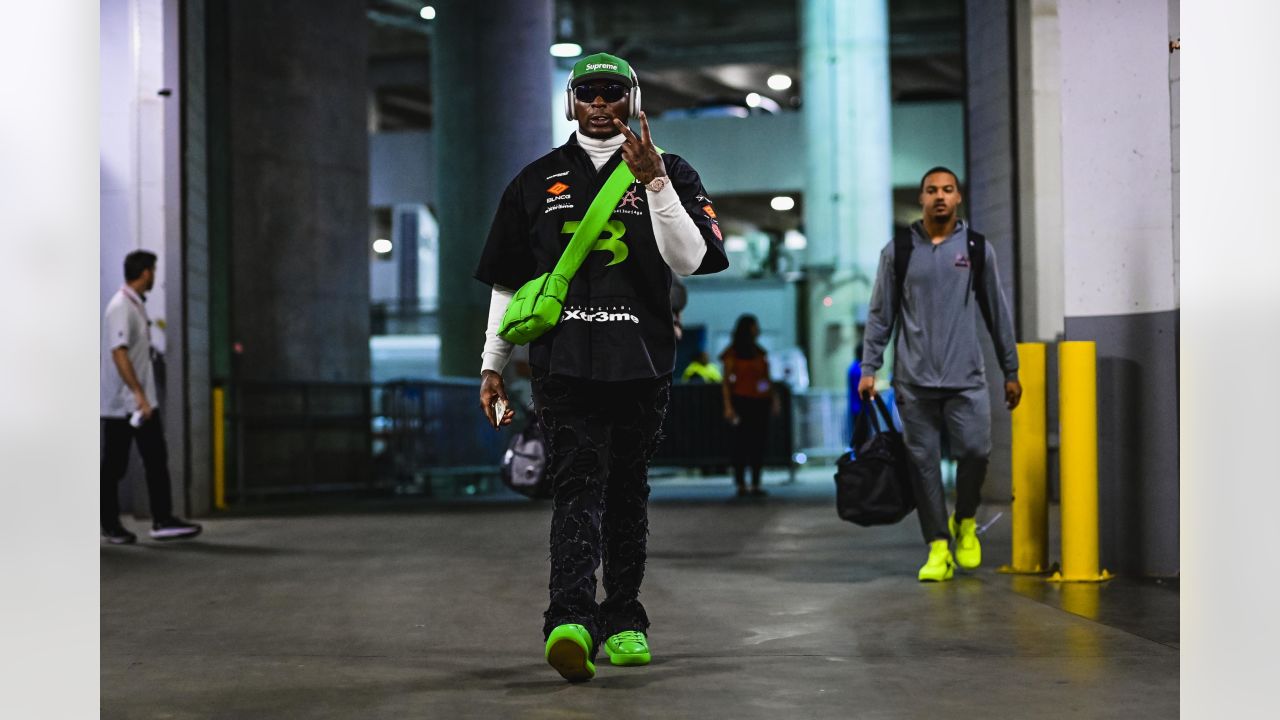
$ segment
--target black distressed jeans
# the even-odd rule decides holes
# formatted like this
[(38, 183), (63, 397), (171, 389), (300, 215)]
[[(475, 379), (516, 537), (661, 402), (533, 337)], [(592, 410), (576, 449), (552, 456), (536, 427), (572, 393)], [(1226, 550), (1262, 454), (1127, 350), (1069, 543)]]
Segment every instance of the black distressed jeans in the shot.
[[(625, 630), (648, 631), (649, 619), (638, 597), (645, 569), (647, 535), (648, 465), (661, 437), (661, 429), (670, 401), (671, 376), (627, 382), (596, 382), (535, 371), (532, 388), (535, 406), (548, 446), (548, 471), (553, 489), (553, 513), (550, 532), (550, 604), (544, 615), (544, 639), (559, 624), (576, 623), (588, 628), (596, 650), (604, 638)], [(596, 568), (602, 565), (605, 600), (596, 604)]]

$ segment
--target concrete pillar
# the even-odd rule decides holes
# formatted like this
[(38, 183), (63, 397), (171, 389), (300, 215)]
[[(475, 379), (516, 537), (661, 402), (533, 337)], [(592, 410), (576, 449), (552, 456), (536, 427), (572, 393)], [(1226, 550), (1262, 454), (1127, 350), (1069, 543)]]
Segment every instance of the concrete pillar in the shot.
[[(1054, 343), (1064, 336), (1064, 321), (1061, 135), (1061, 80), (1058, 0), (1014, 0), (1014, 51), (1016, 58), (1016, 119), (1018, 265), (1016, 269), (1021, 341)], [(1047, 401), (1050, 488), (1058, 488), (1058, 383), (1050, 381), (1047, 386)], [(1055, 378), (1058, 356), (1053, 345), (1047, 354), (1049, 378)]]
[(150, 4), (156, 14), (162, 58), (155, 88), (142, 88), (143, 94), (154, 96), (160, 102), (156, 112), (163, 118), (161, 173), (162, 178), (158, 192), (163, 208), (162, 212), (166, 291), (164, 314), (167, 320), (165, 330), (165, 395), (162, 400), (168, 409), (164, 419), (169, 456), (173, 505), (179, 513), (190, 512), (188, 443), (190, 407), (188, 397), (187, 258), (183, 228), (183, 140), (182, 109), (184, 89), (181, 49), (181, 4), (179, 0), (165, 0)]
[(208, 170), (206, 29), (204, 0), (185, 0), (180, 4), (183, 19), (180, 39), (182, 62), (177, 98), (182, 114), (182, 158), (185, 180), (181, 189), (181, 209), (182, 219), (181, 250), (183, 275), (182, 370), (186, 420), (183, 435), (170, 437), (172, 446), (185, 437), (186, 511), (197, 516), (208, 514), (212, 500), (212, 459), (210, 323), (210, 266), (208, 220)]
[(882, 0), (805, 0), (802, 4), (802, 46), (804, 119), (807, 139), (804, 214), (809, 280), (806, 299), (811, 384), (817, 388), (844, 389), (847, 369), (854, 356), (856, 308), (868, 301), (880, 251), (892, 236), (892, 184), (887, 4)]
[(1098, 346), (1100, 537), (1103, 566), (1128, 574), (1163, 576), (1179, 571), (1178, 308), (1175, 224), (1172, 90), (1177, 84), (1168, 44), (1177, 22), (1168, 0), (1145, 0), (1123, 3), (1094, 0), (1065, 0), (1059, 6), (1062, 82), (1062, 170), (1066, 339), (1096, 341)]
[[(180, 124), (178, 10), (176, 0), (149, 2), (141, 0), (109, 0), (100, 6), (101, 140), (100, 312), (123, 283), (123, 259), (129, 252), (143, 248), (158, 255), (157, 283), (147, 299), (147, 311), (153, 322), (152, 347), (165, 355), (165, 371), (160, 400), (169, 447), (175, 509), (187, 512), (186, 446), (187, 426), (184, 317), (184, 258), (182, 246)], [(150, 515), (141, 464), (135, 448), (122, 491), (122, 509), (144, 517)]]
[[(571, 134), (577, 130), (577, 122), (566, 118), (563, 111), (564, 92), (567, 80), (573, 64), (580, 58), (576, 57), (553, 61), (549, 88), (550, 94), (550, 135), (553, 145), (558, 145), (564, 142)], [(659, 119), (650, 116), (649, 120), (652, 132), (655, 123), (661, 123)], [(642, 67), (637, 73), (642, 72)]]
[[(1169, 59), (1170, 119), (1171, 183), (1173, 258), (1173, 276), (1175, 301), (1180, 301), (1180, 56), (1180, 52), (1171, 51)], [(1173, 41), (1180, 41), (1180, 0), (1167, 0), (1168, 4), (1169, 38)]]
[(365, 7), (360, 3), (315, 3), (302, 0), (284, 0), (268, 3), (229, 3), (226, 9), (229, 146), (230, 150), (230, 341), (243, 343), (240, 380), (366, 381), (369, 377), (368, 156)]
[[(135, 93), (130, 4), (127, 0), (104, 0), (100, 6), (99, 64), (101, 75), (100, 134), (100, 232), (99, 236), (100, 268), (100, 319), (111, 296), (123, 283), (123, 258), (137, 247), (133, 149), (135, 142), (132, 102)], [(129, 474), (122, 483), (121, 511), (137, 510), (133, 500), (135, 487), (144, 489), (139, 495), (145, 503), (146, 494), (139, 459), (135, 449), (131, 455)]]
[(398, 294), (401, 311), (416, 312), (421, 304), (420, 298), (419, 275), (420, 258), (418, 214), (414, 208), (393, 207), (392, 232), (394, 250), (398, 264)]
[[(984, 234), (996, 251), (1000, 279), (1015, 314), (1015, 331), (1019, 330), (1018, 305), (1019, 289), (1015, 281), (1019, 260), (1016, 234), (1019, 198), (1016, 193), (1017, 163), (1015, 136), (1018, 125), (1013, 114), (1015, 106), (1012, 68), (1014, 60), (1010, 0), (990, 0), (966, 3), (967, 133), (968, 142), (966, 183), (964, 187), (966, 212), (974, 228)], [(987, 333), (981, 333), (992, 413), (992, 451), (983, 497), (989, 501), (1007, 502), (1011, 495), (1011, 418), (1004, 402), (1004, 378), (992, 343)]]
[(551, 148), (550, 92), (553, 3), (549, 0), (496, 0), (484, 3), (453, 0), (437, 3), (432, 61), (432, 84), (437, 191), (439, 230), (441, 373), (447, 376), (478, 377), (489, 291), (472, 277), (500, 196), (516, 172)]
[(1017, 60), (1017, 153), (1019, 266), (1015, 268), (1019, 282), (1019, 295), (1022, 340), (1049, 342), (1060, 338), (1064, 332), (1062, 222), (1061, 76), (1058, 16), (1058, 0), (1015, 0), (1015, 49)]

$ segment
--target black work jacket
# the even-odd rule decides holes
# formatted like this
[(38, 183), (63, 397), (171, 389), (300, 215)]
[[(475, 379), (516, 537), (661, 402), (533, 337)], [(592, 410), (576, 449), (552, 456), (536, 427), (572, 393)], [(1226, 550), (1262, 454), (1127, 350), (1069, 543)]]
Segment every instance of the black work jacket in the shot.
[[(570, 283), (564, 311), (556, 328), (530, 344), (530, 365), (550, 373), (600, 381), (622, 381), (660, 377), (673, 371), (676, 344), (670, 298), (672, 272), (657, 249), (644, 186), (636, 180), (618, 204), (600, 237), (616, 240), (591, 253)], [(474, 277), (482, 282), (514, 289), (554, 268), (570, 239), (564, 223), (581, 220), (601, 187), (622, 160), (619, 149), (598, 172), (574, 134), (568, 142), (526, 166), (508, 186), (501, 199)], [(715, 212), (696, 171), (681, 157), (666, 152), (662, 157), (670, 179), (684, 207), (699, 229), (708, 250), (695, 274), (717, 273), (729, 266)]]

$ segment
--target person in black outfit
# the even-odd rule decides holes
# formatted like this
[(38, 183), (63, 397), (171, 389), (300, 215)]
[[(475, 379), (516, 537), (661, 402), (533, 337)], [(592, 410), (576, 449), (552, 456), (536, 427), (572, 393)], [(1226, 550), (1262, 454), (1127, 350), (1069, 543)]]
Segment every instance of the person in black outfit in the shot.
[[(474, 277), (492, 287), (489, 325), (482, 360), (481, 407), (494, 427), (511, 422), (511, 412), (497, 413), (495, 403), (508, 404), (501, 373), (512, 347), (496, 333), (514, 290), (554, 267), (576, 226), (611, 173), (624, 161), (636, 178), (616, 206), (594, 250), (572, 278), (559, 324), (530, 344), (534, 405), (548, 445), (548, 471), (552, 485), (550, 605), (544, 614), (545, 659), (566, 679), (579, 682), (595, 676), (594, 656), (602, 641), (613, 665), (648, 664), (648, 614), (638, 598), (646, 560), (648, 464), (658, 444), (669, 401), (676, 342), (670, 294), (673, 274), (715, 273), (729, 265), (712, 204), (695, 170), (679, 155), (658, 153), (639, 105), (640, 91), (636, 75), (623, 59), (599, 53), (577, 62), (566, 86), (566, 115), (579, 126), (568, 142), (526, 166), (508, 186), (501, 199)], [(595, 571), (602, 562), (605, 600), (597, 605)], [(640, 137), (624, 124), (628, 115), (641, 121)]]
[(747, 467), (751, 469), (752, 481), (750, 495), (759, 497), (767, 494), (762, 485), (762, 470), (767, 446), (770, 414), (778, 415), (780, 411), (779, 401), (771, 381), (766, 351), (756, 342), (760, 332), (758, 321), (754, 315), (744, 314), (737, 320), (731, 344), (721, 355), (724, 370), (722, 386), (725, 418), (732, 426), (731, 460), (738, 497), (749, 495), (745, 480)]

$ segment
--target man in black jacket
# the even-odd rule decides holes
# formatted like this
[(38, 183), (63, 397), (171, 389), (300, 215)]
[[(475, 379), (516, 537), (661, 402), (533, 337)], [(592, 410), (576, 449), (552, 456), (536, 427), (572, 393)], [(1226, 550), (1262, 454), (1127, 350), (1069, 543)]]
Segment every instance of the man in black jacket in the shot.
[[(579, 127), (569, 141), (525, 167), (504, 191), (474, 277), (493, 288), (482, 370), (480, 405), (494, 426), (511, 422), (506, 395), (500, 373), (512, 349), (496, 332), (514, 290), (555, 266), (576, 225), (618, 163), (625, 162), (636, 179), (617, 204), (594, 250), (572, 279), (558, 326), (530, 344), (534, 405), (548, 445), (548, 467), (554, 494), (551, 540), (550, 604), (544, 616), (545, 658), (566, 679), (579, 682), (595, 676), (594, 657), (602, 640), (613, 665), (644, 665), (650, 661), (647, 614), (638, 597), (646, 560), (648, 465), (659, 439), (669, 400), (676, 345), (670, 296), (673, 275), (717, 273), (729, 266), (713, 206), (695, 170), (679, 156), (659, 153), (651, 139), (636, 75), (625, 60), (601, 52), (576, 62), (566, 87), (565, 112)], [(596, 567), (602, 564), (606, 598), (596, 603)], [(628, 116), (641, 120), (640, 137), (624, 124)]]

